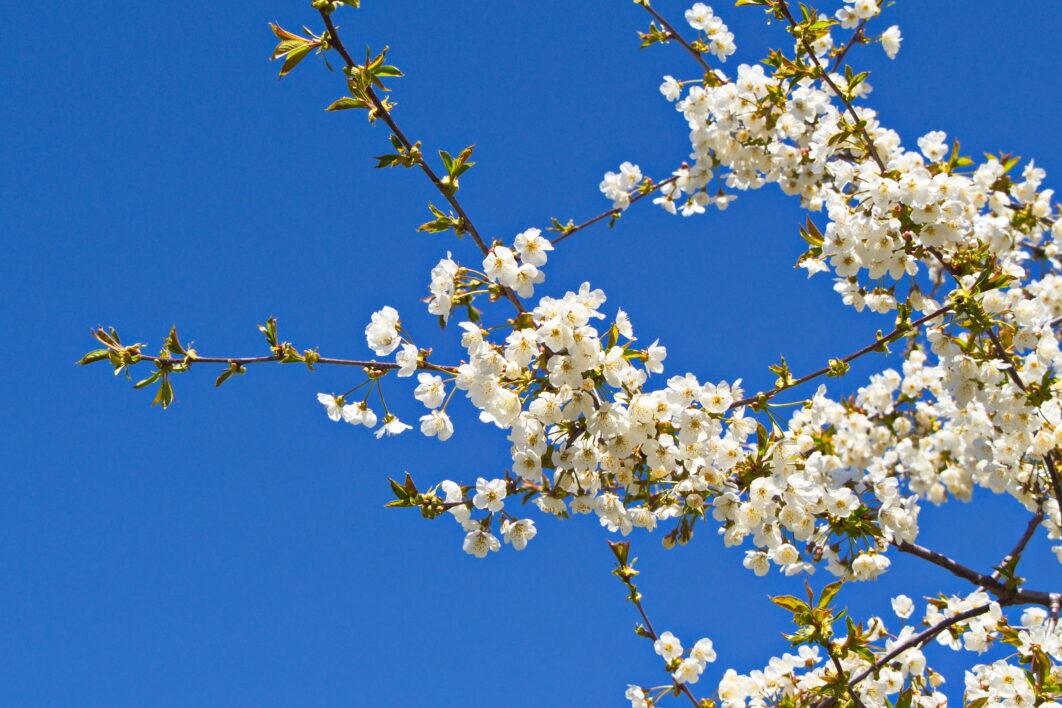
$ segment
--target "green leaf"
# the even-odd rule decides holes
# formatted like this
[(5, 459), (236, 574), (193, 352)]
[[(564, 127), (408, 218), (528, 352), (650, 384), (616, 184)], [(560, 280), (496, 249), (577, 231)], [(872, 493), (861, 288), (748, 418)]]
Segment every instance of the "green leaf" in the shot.
[(79, 365), (86, 365), (109, 358), (110, 349), (97, 349), (99, 350), (94, 350), (87, 353), (76, 363)]
[(405, 474), (405, 482), (404, 487), (407, 492), (411, 495), (417, 494), (417, 489), (410, 474), (407, 471)]
[(267, 319), (266, 325), (259, 325), (258, 328), (264, 335), (271, 347), (275, 347), (277, 344), (277, 337), (276, 320), (273, 316)]
[(174, 325), (166, 339), (164, 344), (166, 348), (170, 353), (181, 356), (186, 356), (186, 349), (181, 344), (175, 327)]
[(393, 492), (399, 500), (407, 500), (410, 495), (400, 484), (391, 478), (387, 479)]
[(364, 101), (348, 97), (344, 97), (334, 102), (325, 109), (327, 111), (336, 111), (352, 109), (366, 109), (370, 106)]
[(454, 165), (454, 161), (450, 154), (446, 151), (440, 150), (439, 153), (448, 174), (453, 174)]
[(246, 369), (241, 365), (231, 361), (229, 368), (223, 371), (217, 378), (214, 386), (219, 387), (229, 378), (234, 374), (242, 374), (246, 373)]
[(150, 385), (156, 381), (161, 377), (162, 373), (161, 371), (156, 371), (148, 377), (134, 384), (133, 389), (140, 389)]
[(375, 68), (373, 71), (374, 75), (378, 77), (382, 76), (385, 77), (403, 77), (404, 73), (400, 71), (396, 66), (384, 65)]
[(824, 238), (822, 234), (815, 223), (808, 216), (805, 226), (799, 229), (802, 238), (812, 246), (822, 246), (824, 242)]
[(807, 611), (809, 608), (807, 604), (795, 597), (790, 595), (784, 595), (770, 598), (772, 602), (781, 607), (795, 613)]
[(169, 408), (173, 401), (173, 390), (168, 375), (162, 375), (158, 391), (152, 405), (161, 403), (163, 409)]
[(286, 54), (284, 62), (278, 76), (279, 79), (284, 76), (296, 67), (309, 53), (315, 46), (311, 44), (307, 44), (299, 48), (291, 51)]

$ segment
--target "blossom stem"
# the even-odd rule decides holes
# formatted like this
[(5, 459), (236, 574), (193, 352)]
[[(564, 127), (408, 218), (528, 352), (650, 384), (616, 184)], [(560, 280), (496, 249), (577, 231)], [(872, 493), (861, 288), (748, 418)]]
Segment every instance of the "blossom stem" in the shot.
[[(624, 212), (625, 208), (613, 208), (602, 213), (582, 223), (564, 231), (561, 235), (551, 240), (551, 244), (556, 244), (564, 240), (575, 233), (593, 224), (606, 218)], [(637, 190), (633, 190), (637, 193), (630, 197), (630, 203), (633, 203), (657, 191), (664, 186), (674, 182), (678, 176), (673, 176), (654, 184), (647, 191)]]
[[(453, 190), (446, 187), (423, 158), (417, 160), (418, 165), (439, 192), (456, 212), (461, 220), (462, 228), (467, 231), (480, 251), (485, 255), (489, 252), (489, 248), (456, 197)], [(407, 151), (413, 150), (413, 144), (399, 127), (370, 85), (365, 92), (372, 103), (377, 115), (381, 118)], [(319, 12), (329, 33), (330, 44), (341, 56), (348, 67), (353, 68), (358, 66), (344, 46), (329, 13), (323, 7)], [(509, 287), (503, 289), (505, 295), (521, 313), (526, 311), (521, 301)]]

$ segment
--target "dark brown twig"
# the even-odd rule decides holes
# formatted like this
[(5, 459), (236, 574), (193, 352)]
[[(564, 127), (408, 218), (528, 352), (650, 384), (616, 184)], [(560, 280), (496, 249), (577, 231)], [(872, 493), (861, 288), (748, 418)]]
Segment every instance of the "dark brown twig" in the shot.
[[(913, 329), (943, 314), (953, 307), (949, 304), (903, 326), (898, 327), (881, 338), (840, 360), (846, 364), (858, 358), (878, 349), (900, 335)], [(831, 367), (827, 366), (808, 374), (785, 385), (768, 391), (763, 391), (752, 396), (734, 402), (730, 405), (729, 409), (765, 402), (782, 392), (793, 388), (831, 372)]]
[(715, 74), (710, 65), (704, 59), (702, 53), (698, 51), (682, 37), (680, 33), (662, 16), (657, 12), (647, 3), (638, 3), (651, 15), (667, 30), (668, 34), (689, 52), (698, 62), (703, 68), (705, 72)]
[(892, 544), (901, 551), (923, 559), (947, 570), (953, 574), (987, 590), (997, 597), (1001, 605), (1009, 605), (1032, 604), (1050, 607), (1058, 593), (1053, 593), (1009, 587), (996, 578), (978, 572), (940, 553), (924, 547), (904, 541)]
[(891, 651), (857, 676), (850, 682), (850, 686), (854, 686), (886, 665), (890, 661), (909, 649), (924, 645), (950, 626), (954, 625), (985, 613), (989, 611), (990, 605), (986, 604), (958, 614), (941, 621), (919, 634), (893, 648)]
[[(490, 249), (457, 199), (452, 190), (446, 187), (425, 160), (421, 158), (416, 162), (431, 182), (460, 217), (462, 228), (467, 231), (481, 252), (486, 255)], [(412, 151), (413, 144), (402, 131), (370, 85), (365, 93), (372, 103), (376, 114), (381, 118), (407, 151)], [(320, 14), (328, 31), (330, 46), (340, 54), (347, 66), (353, 68), (357, 66), (343, 44), (328, 12), (321, 8)], [(521, 313), (526, 311), (522, 303), (513, 291), (506, 287), (504, 291), (505, 295)]]
[(996, 570), (992, 573), (991, 578), (998, 580), (1001, 576), (1000, 568), (1004, 568), (1011, 563), (1015, 563), (1033, 536), (1036, 529), (1042, 521), (1044, 517), (1044, 511), (1042, 507), (1037, 510), (1029, 521), (1023, 534), (1014, 547), (1000, 562)]
[[(561, 235), (551, 240), (551, 243), (555, 245), (577, 232), (612, 215), (621, 213), (626, 210), (623, 208), (613, 208), (602, 213), (582, 223), (564, 231)], [(679, 177), (673, 176), (654, 184), (650, 188), (645, 191), (640, 191), (635, 195), (630, 198), (630, 205), (657, 191), (665, 185), (673, 183)]]

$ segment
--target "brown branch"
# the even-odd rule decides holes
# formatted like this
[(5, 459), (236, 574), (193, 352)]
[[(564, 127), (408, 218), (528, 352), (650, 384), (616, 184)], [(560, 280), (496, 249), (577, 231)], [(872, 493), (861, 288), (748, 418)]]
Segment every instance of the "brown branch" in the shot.
[(653, 9), (648, 2), (638, 3), (660, 23), (667, 30), (668, 34), (686, 49), (698, 62), (703, 68), (705, 72), (715, 74), (710, 65), (704, 59), (702, 53), (698, 51), (682, 37), (676, 29), (662, 16)]
[[(460, 217), (462, 228), (467, 231), (481, 252), (486, 255), (490, 249), (457, 199), (452, 190), (447, 188), (424, 159), (420, 158), (416, 162), (434, 186)], [(376, 114), (381, 118), (407, 151), (412, 151), (413, 144), (399, 127), (370, 85), (365, 93), (373, 105)], [(330, 46), (340, 54), (347, 66), (353, 68), (357, 66), (343, 44), (329, 13), (323, 9), (319, 9), (320, 14), (328, 31)], [(526, 311), (520, 300), (510, 288), (503, 287), (505, 295), (521, 313)]]
[[(896, 327), (893, 331), (872, 343), (840, 360), (847, 363), (878, 349), (900, 335), (909, 331), (943, 314), (953, 307), (950, 303), (910, 323)], [(736, 408), (765, 402), (782, 392), (796, 387), (816, 378), (827, 374), (831, 371), (831, 367), (827, 366), (808, 374), (785, 385), (768, 391), (764, 391), (732, 403), (728, 410)]]
[[(580, 224), (565, 230), (562, 234), (551, 241), (554, 245), (564, 240), (573, 234), (612, 215), (621, 213), (626, 210), (623, 208), (613, 208), (602, 213)], [(632, 204), (657, 191), (665, 185), (673, 183), (679, 177), (673, 176), (654, 184), (647, 191), (640, 191), (634, 196), (630, 197), (629, 203)]]
[(883, 667), (890, 661), (909, 649), (923, 645), (951, 626), (985, 613), (991, 608), (987, 604), (966, 611), (945, 619), (917, 635), (895, 647), (887, 654), (857, 676), (850, 682), (850, 686), (854, 686)]
[[(209, 357), (181, 358), (159, 357), (141, 354), (138, 359), (170, 366), (188, 365), (196, 363), (211, 363), (244, 365), (262, 363), (283, 363), (283, 356), (235, 357)], [(401, 368), (399, 364), (392, 362), (385, 362), (341, 359), (335, 358), (321, 357), (313, 360), (313, 365), (322, 364), (331, 365), (352, 366), (382, 370), (389, 370)], [(432, 364), (424, 361), (416, 367), (417, 370), (432, 371), (440, 371), (448, 373), (456, 373), (458, 367)], [(304, 363), (302, 362), (287, 362), (291, 363)]]
[(987, 590), (997, 597), (1001, 605), (1033, 604), (1050, 607), (1059, 594), (1025, 589), (1009, 587), (994, 577), (982, 574), (942, 554), (924, 547), (904, 541), (892, 544), (901, 551), (919, 557), (947, 570), (953, 574)]
[(1015, 564), (1034, 534), (1036, 529), (1042, 521), (1044, 517), (1044, 511), (1041, 506), (1029, 521), (1023, 534), (1014, 547), (1000, 562), (997, 568), (991, 575), (992, 578), (998, 580), (1001, 576), (999, 568), (1003, 568), (1013, 562)]
[(864, 35), (863, 32), (868, 20), (864, 19), (858, 25), (850, 39), (835, 57), (834, 63), (830, 70), (830, 73), (836, 72), (844, 58), (857, 41), (861, 41)]

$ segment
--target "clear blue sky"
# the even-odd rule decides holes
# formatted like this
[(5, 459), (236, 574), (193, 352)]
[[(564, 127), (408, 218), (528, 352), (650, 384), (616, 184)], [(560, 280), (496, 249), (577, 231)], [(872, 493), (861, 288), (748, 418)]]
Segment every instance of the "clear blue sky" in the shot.
[[(615, 706), (628, 682), (655, 684), (666, 678), (648, 643), (631, 633), (636, 615), (613, 576), (604, 533), (592, 519), (539, 520), (539, 535), (522, 554), (508, 549), (481, 562), (463, 553), (457, 524), (381, 507), (389, 499), (385, 478), (408, 470), (423, 482), (497, 475), (506, 463), (507, 442), (465, 412), (448, 444), (410, 434), (386, 441), (327, 420), (313, 394), (346, 389), (356, 381), (347, 370), (261, 367), (215, 391), (211, 366), (176, 379), (178, 404), (164, 413), (104, 367), (75, 368), (97, 323), (156, 348), (172, 324), (205, 355), (252, 355), (265, 351), (255, 325), (275, 314), (285, 339), (337, 357), (367, 357), (362, 331), (371, 311), (392, 303), (421, 342), (445, 341), (421, 304), (429, 268), (449, 249), (473, 262), (471, 244), (414, 232), (434, 194), (418, 172), (373, 170), (370, 157), (387, 151), (386, 133), (354, 112), (330, 114), (321, 109), (344, 94), (342, 79), (311, 58), (280, 83), (267, 59), (275, 42), (266, 23), (320, 27), (308, 3), (10, 3), (5, 10), (5, 98), (0, 107), (3, 353), (4, 433), (0, 502), (0, 706)], [(555, 217), (580, 221), (608, 207), (596, 189), (603, 173), (630, 159), (655, 178), (668, 174), (687, 153), (685, 124), (656, 90), (662, 74), (693, 78), (692, 62), (675, 46), (638, 52), (635, 34), (649, 19), (628, 0), (515, 2), (366, 1), (364, 10), (337, 15), (350, 48), (393, 46), (391, 57), (409, 76), (394, 83), (399, 124), (433, 151), (477, 144), (477, 166), (463, 179), (462, 200), (483, 232), (505, 238)], [(668, 371), (768, 385), (767, 367), (783, 353), (799, 373), (860, 347), (889, 322), (843, 309), (825, 277), (809, 281), (791, 266), (802, 248), (795, 204), (769, 189), (742, 197), (727, 212), (682, 220), (643, 202), (610, 230), (601, 225), (565, 242), (549, 261), (546, 293), (560, 293), (588, 278), (631, 314), (637, 335), (669, 346)], [(853, 52), (855, 65), (874, 69), (872, 103), (908, 143), (934, 128), (960, 138), (970, 154), (1002, 150), (1036, 158), (1053, 185), (1062, 171), (1057, 54), (1062, 18), (1046, 3), (937, 0), (896, 4), (878, 27), (900, 24), (905, 43), (894, 63), (876, 45)], [(653, 622), (689, 641), (711, 635), (724, 666), (748, 671), (782, 650), (788, 620), (765, 597), (795, 588), (797, 580), (752, 577), (706, 528), (686, 548), (664, 553), (657, 535), (632, 537)], [(978, 490), (974, 504), (924, 510), (922, 540), (986, 570), (1013, 543), (1026, 519), (1013, 503)], [(887, 577), (841, 595), (857, 611), (887, 613), (887, 596), (968, 589), (937, 571), (897, 559)], [(759, 10), (718, 5), (740, 47), (728, 68), (786, 42), (781, 25), (764, 26)], [(1039, 542), (1025, 575), (1057, 582), (1059, 570)], [(411, 419), (420, 406), (390, 382), (397, 409)], [(686, 4), (661, 0), (653, 6), (678, 21)], [(865, 368), (834, 388), (858, 386)]]

